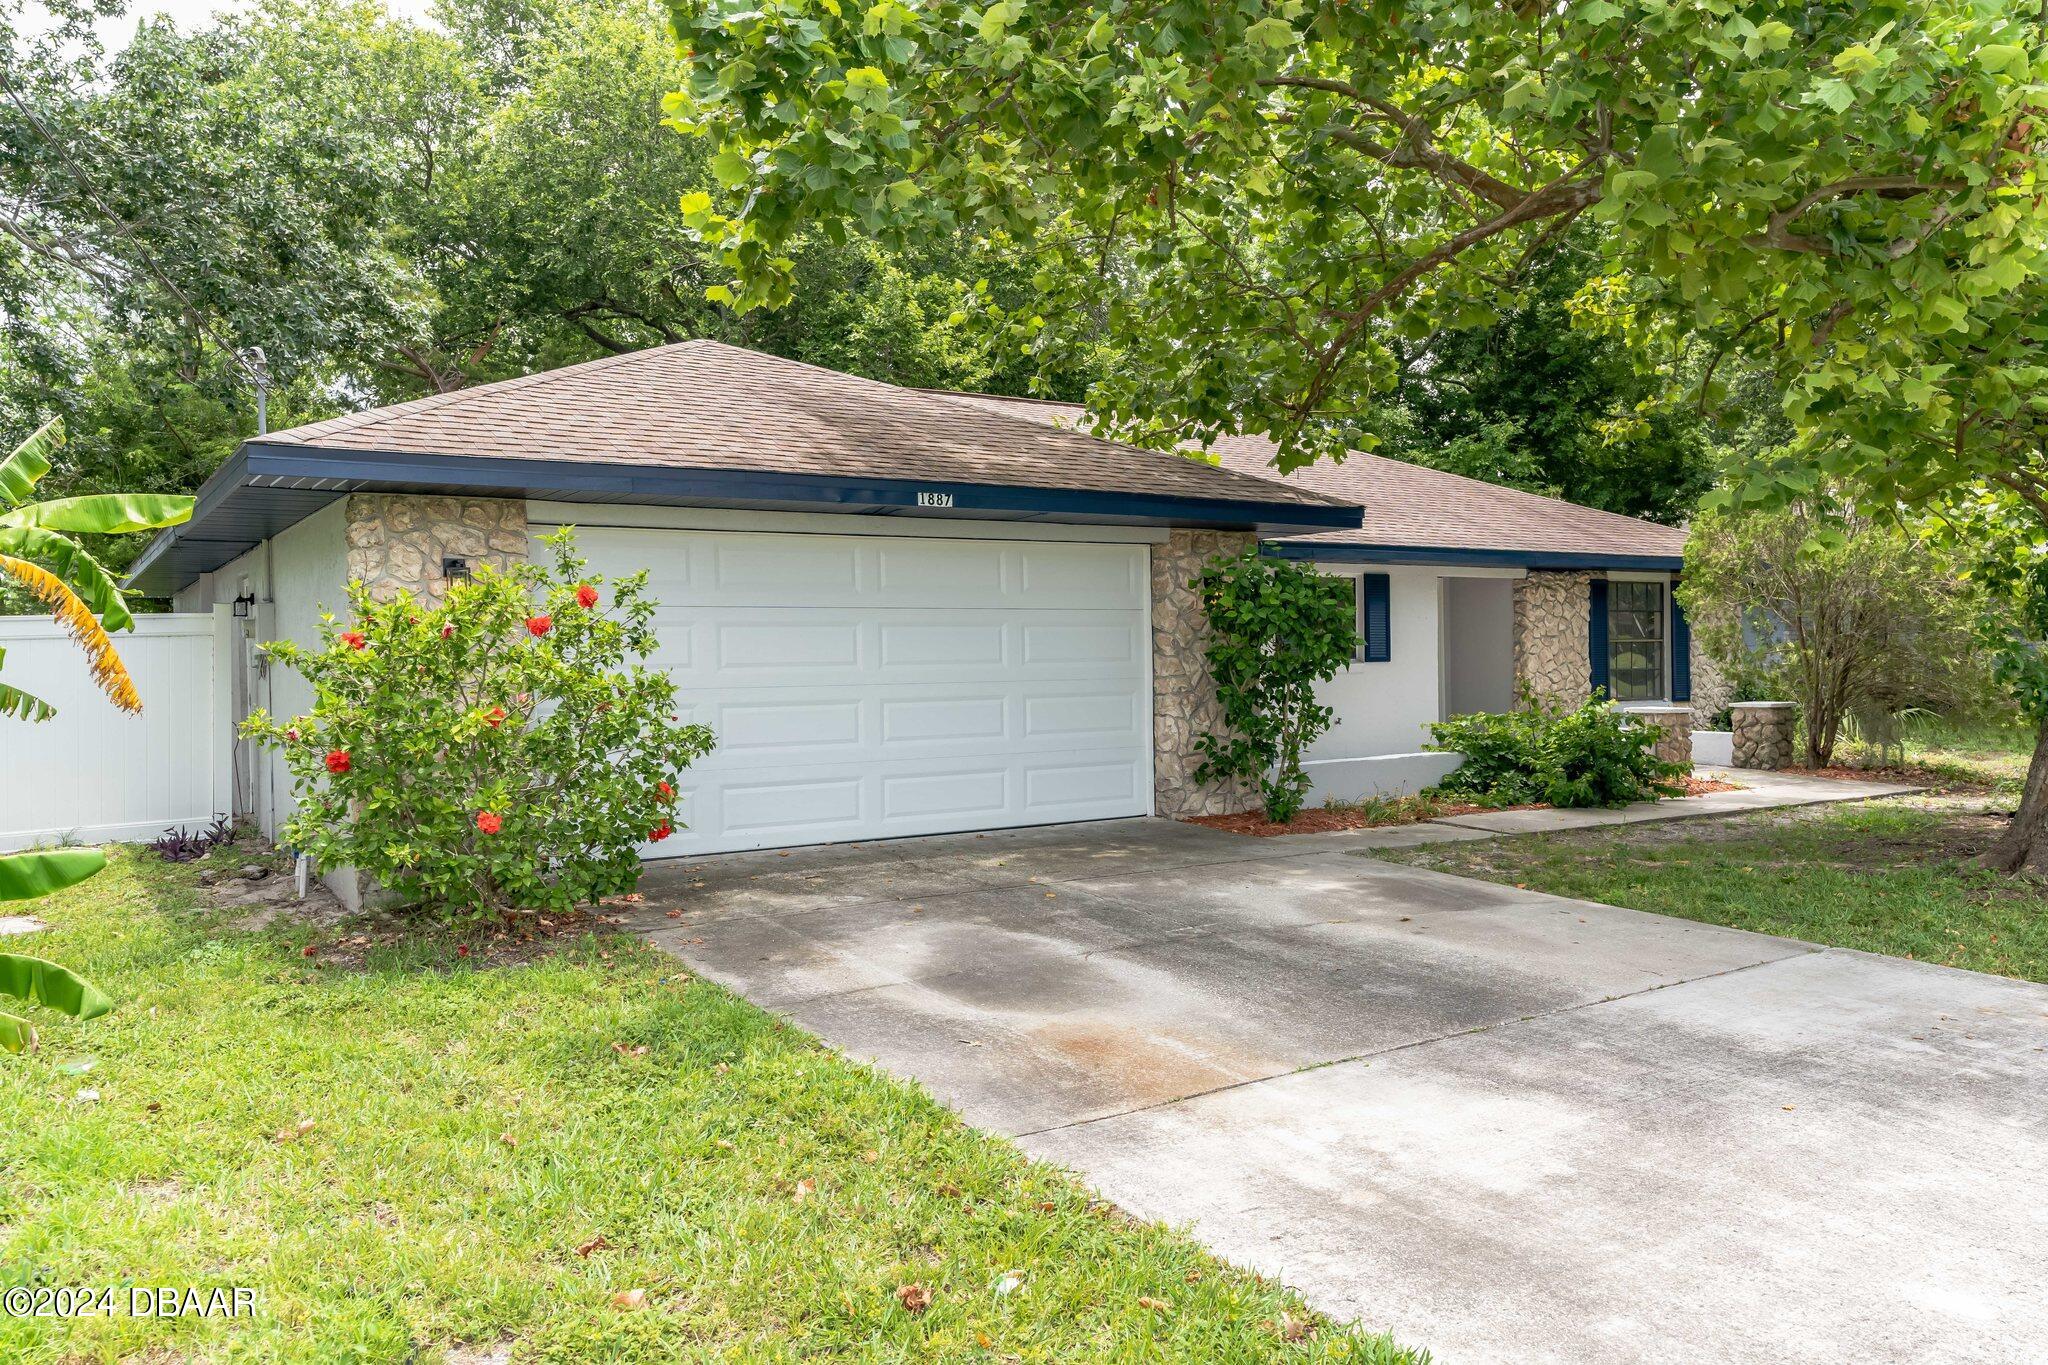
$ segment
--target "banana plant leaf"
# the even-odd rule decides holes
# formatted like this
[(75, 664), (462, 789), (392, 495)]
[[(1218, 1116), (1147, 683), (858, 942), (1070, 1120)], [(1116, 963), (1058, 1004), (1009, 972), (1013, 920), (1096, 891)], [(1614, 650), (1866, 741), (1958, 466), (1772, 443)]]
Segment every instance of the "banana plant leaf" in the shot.
[(36, 1031), (28, 1021), (16, 1015), (0, 1012), (0, 1051), (19, 1053), (32, 1051), (39, 1045)]
[(51, 455), (64, 441), (64, 430), (60, 419), (53, 419), (22, 442), (0, 465), (0, 504), (12, 505), (25, 502), (38, 482), (51, 468)]
[(62, 581), (101, 618), (102, 625), (109, 631), (133, 628), (133, 620), (116, 579), (84, 549), (61, 533), (34, 526), (0, 526), (0, 553), (41, 564)]
[[(23, 955), (0, 953), (0, 993), (35, 1002), (82, 1021), (97, 1018), (111, 1011), (114, 1002), (103, 992), (65, 967), (46, 960)], [(0, 1014), (0, 1047), (17, 1053), (35, 1047), (36, 1037), (33, 1026), (17, 1016)]]
[(0, 902), (36, 899), (84, 881), (99, 872), (105, 865), (105, 855), (98, 849), (60, 849), (28, 852), (0, 856)]
[(182, 523), (190, 519), (195, 501), (191, 496), (139, 493), (103, 493), (35, 502), (0, 514), (0, 527), (39, 527), (46, 530), (73, 533), (122, 533), (154, 530)]
[(55, 708), (44, 700), (6, 683), (0, 683), (0, 717), (36, 723), (48, 720), (55, 715)]

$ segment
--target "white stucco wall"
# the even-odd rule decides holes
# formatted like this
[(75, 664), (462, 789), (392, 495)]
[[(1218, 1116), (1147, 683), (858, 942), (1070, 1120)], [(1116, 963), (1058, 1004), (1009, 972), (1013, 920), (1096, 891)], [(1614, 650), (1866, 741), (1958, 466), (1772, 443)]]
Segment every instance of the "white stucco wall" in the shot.
[[(312, 688), (292, 670), (259, 666), (254, 646), (266, 640), (286, 639), (303, 644), (317, 644), (321, 611), (346, 612), (345, 500), (338, 500), (173, 595), (176, 611), (204, 611), (252, 592), (257, 601), (243, 628), (243, 644), (235, 671), (234, 715), (244, 717), (259, 707), (283, 718), (301, 714), (312, 706)], [(293, 808), (290, 781), (279, 758), (239, 739), (235, 759), (238, 814), (253, 815), (268, 836)]]
[[(1356, 661), (1316, 692), (1336, 713), (1336, 724), (1305, 754), (1304, 769), (1312, 779), (1311, 804), (1369, 796), (1410, 794), (1436, 782), (1458, 764), (1457, 756), (1428, 752), (1429, 726), (1445, 716), (1446, 678), (1443, 582), (1447, 579), (1513, 579), (1520, 570), (1411, 565), (1318, 564), (1317, 570), (1332, 574), (1385, 573), (1389, 580), (1390, 658), (1382, 662)], [(1504, 651), (1511, 618), (1500, 621)]]

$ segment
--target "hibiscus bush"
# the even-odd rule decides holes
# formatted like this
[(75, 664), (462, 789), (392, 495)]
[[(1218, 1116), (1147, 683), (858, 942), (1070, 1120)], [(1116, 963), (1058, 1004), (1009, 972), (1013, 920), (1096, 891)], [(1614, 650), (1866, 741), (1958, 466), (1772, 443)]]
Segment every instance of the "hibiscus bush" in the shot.
[(354, 867), (409, 904), (441, 917), (559, 910), (632, 889), (640, 872), (639, 847), (674, 833), (676, 774), (714, 746), (708, 728), (679, 721), (674, 685), (665, 671), (642, 664), (656, 644), (644, 572), (609, 581), (587, 573), (567, 530), (548, 538), (553, 567), (522, 564), (503, 574), (482, 567), (435, 606), (406, 596), (375, 603), (359, 583), (349, 587), (353, 620), (345, 627), (328, 617), (317, 648), (281, 641), (267, 647), (273, 660), (306, 676), (316, 697), (310, 713), (285, 722), (258, 712), (244, 732), (281, 751), (293, 777), (298, 806), (282, 837), (324, 868)]

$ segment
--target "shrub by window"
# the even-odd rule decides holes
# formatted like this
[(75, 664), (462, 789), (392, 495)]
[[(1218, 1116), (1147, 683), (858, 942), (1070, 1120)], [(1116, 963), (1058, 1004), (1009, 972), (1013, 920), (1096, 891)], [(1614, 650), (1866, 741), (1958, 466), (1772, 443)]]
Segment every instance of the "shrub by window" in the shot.
[(355, 622), (345, 629), (329, 618), (317, 649), (282, 641), (269, 647), (273, 659), (302, 673), (315, 688), (313, 711), (289, 722), (253, 715), (245, 732), (281, 752), (293, 776), (298, 807), (283, 836), (326, 868), (352, 866), (439, 917), (563, 909), (631, 889), (640, 874), (639, 845), (668, 838), (677, 828), (676, 785), (679, 772), (714, 746), (707, 728), (681, 722), (668, 673), (640, 663), (656, 645), (644, 572), (609, 581), (586, 573), (567, 530), (548, 538), (554, 566), (520, 565), (502, 574), (480, 566), (436, 607), (404, 598), (376, 604), (358, 582), (349, 588)]
[(1545, 803), (1561, 807), (1616, 806), (1678, 793), (1686, 766), (1661, 760), (1654, 754), (1659, 732), (1652, 726), (1635, 722), (1608, 701), (1593, 699), (1571, 710), (1524, 695), (1522, 708), (1508, 713), (1459, 716), (1432, 725), (1433, 750), (1464, 754), (1464, 763), (1433, 789), (1436, 794), (1467, 797), (1502, 805)]
[(1238, 557), (1212, 559), (1194, 581), (1211, 632), (1206, 656), (1224, 711), (1226, 731), (1196, 738), (1203, 760), (1195, 775), (1199, 782), (1237, 779), (1258, 785), (1267, 819), (1277, 823), (1289, 822), (1301, 807), (1310, 784), (1300, 765), (1302, 751), (1333, 724), (1333, 711), (1315, 701), (1314, 683), (1332, 678), (1353, 658), (1358, 642), (1352, 584), (1285, 561), (1262, 558), (1254, 550)]

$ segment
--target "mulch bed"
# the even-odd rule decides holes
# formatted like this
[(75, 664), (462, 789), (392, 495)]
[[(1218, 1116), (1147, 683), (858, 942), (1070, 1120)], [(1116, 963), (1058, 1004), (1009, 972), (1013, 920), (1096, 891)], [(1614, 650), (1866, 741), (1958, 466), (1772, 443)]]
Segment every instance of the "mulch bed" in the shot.
[(1293, 834), (1337, 832), (1411, 824), (1446, 816), (1476, 814), (1485, 811), (1545, 808), (1540, 805), (1497, 807), (1468, 803), (1446, 805), (1400, 818), (1390, 818), (1364, 809), (1316, 807), (1302, 809), (1291, 822), (1283, 824), (1267, 821), (1262, 812), (1255, 811), (1232, 815), (1188, 817), (1185, 822), (1253, 837), (1270, 837)]
[(579, 908), (569, 913), (525, 915), (498, 923), (455, 929), (403, 923), (358, 921), (331, 940), (316, 941), (301, 951), (316, 965), (363, 971), (370, 954), (377, 949), (405, 946), (416, 950), (429, 943), (444, 949), (450, 966), (463, 962), (474, 968), (499, 968), (531, 962), (552, 954), (562, 942), (618, 933), (619, 916)]
[[(1417, 809), (1412, 813), (1392, 818), (1367, 808), (1317, 807), (1303, 808), (1289, 824), (1271, 823), (1258, 811), (1229, 815), (1187, 817), (1184, 822), (1252, 837), (1274, 837), (1279, 835), (1329, 833), (1412, 824), (1438, 818), (1504, 811), (1550, 809), (1546, 802), (1499, 806), (1470, 803), (1454, 803)], [(1739, 783), (1694, 777), (1679, 779), (1683, 798), (1742, 789)]]

